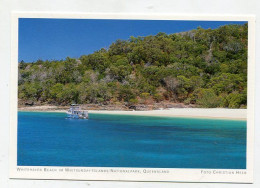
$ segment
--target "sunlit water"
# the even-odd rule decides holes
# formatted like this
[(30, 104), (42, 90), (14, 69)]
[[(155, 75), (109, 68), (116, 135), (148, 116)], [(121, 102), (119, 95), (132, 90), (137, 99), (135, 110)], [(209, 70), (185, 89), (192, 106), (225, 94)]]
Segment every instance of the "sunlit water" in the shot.
[(112, 115), (90, 114), (90, 120), (66, 119), (66, 113), (21, 112), (18, 112), (18, 165), (23, 166), (66, 166), (89, 167), (142, 167), (165, 168), (205, 168), (228, 169), (246, 169), (246, 121), (221, 120), (205, 119), (177, 118), (136, 116), (122, 115)]

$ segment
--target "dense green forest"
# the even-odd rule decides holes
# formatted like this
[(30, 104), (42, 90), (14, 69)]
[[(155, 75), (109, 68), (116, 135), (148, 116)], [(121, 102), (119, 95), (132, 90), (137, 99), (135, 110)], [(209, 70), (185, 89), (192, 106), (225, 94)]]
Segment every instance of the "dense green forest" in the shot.
[(33, 101), (39, 104), (44, 104), (67, 105), (71, 103), (88, 104), (120, 104), (129, 105), (159, 103), (165, 101), (176, 103), (193, 104), (199, 107), (213, 107), (246, 108), (247, 102), (247, 59), (248, 27), (246, 23), (245, 25), (228, 25), (220, 27), (216, 29), (203, 29), (199, 27), (197, 29), (185, 32), (172, 34), (160, 33), (154, 36), (136, 37), (131, 37), (127, 40), (118, 40), (113, 43), (106, 49), (103, 48), (88, 55), (83, 55), (77, 59), (67, 57), (65, 60), (53, 61), (45, 61), (39, 60), (32, 63), (28, 63), (21, 61), (19, 64), (19, 76), (18, 80), (19, 88), (19, 101)]

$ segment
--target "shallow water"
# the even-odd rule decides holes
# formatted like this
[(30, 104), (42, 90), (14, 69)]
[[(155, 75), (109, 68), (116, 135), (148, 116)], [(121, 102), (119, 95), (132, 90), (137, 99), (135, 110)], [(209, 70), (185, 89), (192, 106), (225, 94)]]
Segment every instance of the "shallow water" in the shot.
[(223, 120), (209, 119), (175, 118), (120, 115), (90, 114), (90, 120), (66, 119), (66, 113), (24, 112), (18, 112), (18, 165), (23, 166), (66, 166), (89, 167), (141, 167), (164, 168), (204, 168), (227, 169), (246, 169), (246, 121)]

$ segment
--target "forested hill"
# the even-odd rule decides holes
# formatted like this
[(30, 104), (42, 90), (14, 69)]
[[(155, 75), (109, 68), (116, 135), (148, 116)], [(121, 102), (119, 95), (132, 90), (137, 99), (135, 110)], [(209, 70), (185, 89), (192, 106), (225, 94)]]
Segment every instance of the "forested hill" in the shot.
[(247, 45), (248, 41), (247, 37), (248, 29), (247, 24), (243, 25), (229, 25), (223, 26), (217, 29), (205, 29), (199, 28), (186, 32), (171, 34), (159, 33), (155, 36), (135, 37), (131, 37), (127, 40), (118, 40), (111, 44), (107, 50), (103, 48), (89, 55), (83, 55), (78, 59), (68, 58), (58, 61), (45, 61), (39, 60), (33, 63), (19, 62), (19, 102), (33, 101), (39, 104), (49, 103), (50, 104), (66, 105), (71, 103), (88, 104), (124, 104), (128, 105), (161, 103), (166, 101), (171, 102), (189, 104), (193, 104), (203, 107), (216, 107), (245, 108), (247, 103)]

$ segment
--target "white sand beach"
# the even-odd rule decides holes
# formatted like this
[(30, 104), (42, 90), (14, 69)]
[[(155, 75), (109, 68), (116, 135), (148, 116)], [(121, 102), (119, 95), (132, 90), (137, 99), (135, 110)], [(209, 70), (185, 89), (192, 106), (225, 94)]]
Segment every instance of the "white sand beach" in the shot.
[[(141, 111), (122, 111), (116, 110), (118, 111), (104, 110), (89, 110), (89, 113), (104, 114), (108, 114), (129, 115), (152, 116), (176, 117), (181, 117), (202, 118), (210, 118), (225, 119), (229, 119), (246, 120), (247, 116), (247, 109), (236, 109), (216, 108), (172, 108), (168, 109), (159, 110)], [(24, 107), (17, 109), (20, 111), (26, 111), (47, 112), (61, 112), (65, 113), (66, 112), (68, 108), (64, 107), (52, 106), (35, 106), (31, 107)]]
[(91, 110), (90, 109), (89, 113), (110, 114), (131, 115), (152, 116), (177, 117), (181, 117), (202, 118), (208, 118), (225, 119), (229, 119), (246, 120), (247, 116), (247, 109), (234, 109), (214, 108), (208, 108), (210, 109), (202, 108), (172, 108), (170, 109), (159, 110), (145, 111), (105, 111), (97, 110), (99, 111)]
[(40, 112), (66, 112), (69, 107), (66, 108), (57, 106), (45, 105), (41, 105), (43, 106), (30, 106), (18, 107), (18, 111), (25, 111)]

